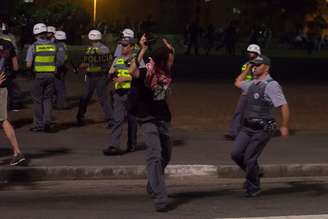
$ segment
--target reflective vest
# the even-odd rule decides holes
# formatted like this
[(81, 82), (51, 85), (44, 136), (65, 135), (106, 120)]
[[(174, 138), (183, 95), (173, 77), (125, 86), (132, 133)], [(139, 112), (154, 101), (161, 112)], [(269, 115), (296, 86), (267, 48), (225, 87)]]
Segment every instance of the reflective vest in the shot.
[(11, 43), (12, 43), (12, 39), (8, 36), (4, 35), (1, 35), (0, 38), (2, 38), (2, 39), (10, 42)]
[[(253, 79), (253, 73), (252, 75), (253, 71), (252, 73), (253, 69), (249, 70), (252, 72), (250, 74), (249, 72), (246, 76), (245, 80), (248, 81), (254, 80)], [(246, 70), (249, 64), (250, 63), (245, 63), (242, 67), (242, 69), (240, 70), (245, 71)]]
[(37, 43), (35, 44), (34, 57), (34, 72), (38, 74), (39, 73), (54, 73), (57, 71), (56, 62), (56, 58), (57, 48), (55, 44), (51, 43)]
[(247, 94), (247, 104), (245, 110), (245, 118), (250, 119), (267, 119), (269, 120), (274, 118), (273, 115), (273, 105), (272, 101), (266, 98), (265, 95), (265, 90), (268, 84), (274, 81), (273, 79), (269, 79), (269, 80), (258, 82), (260, 83), (253, 83), (249, 88)]
[(117, 59), (114, 66), (117, 70), (117, 77), (127, 77), (131, 79), (128, 81), (123, 82), (119, 83), (115, 83), (115, 90), (126, 89), (130, 89), (131, 87), (132, 76), (129, 73), (129, 63), (127, 63), (123, 57), (119, 57), (121, 58), (117, 58)]
[[(87, 73), (104, 73), (105, 71), (102, 66), (102, 63), (99, 63), (87, 61), (88, 65), (89, 65), (87, 69), (86, 70)], [(95, 47), (89, 47), (86, 52), (86, 55), (89, 56), (94, 56), (95, 58), (99, 55), (98, 52), (99, 48)]]

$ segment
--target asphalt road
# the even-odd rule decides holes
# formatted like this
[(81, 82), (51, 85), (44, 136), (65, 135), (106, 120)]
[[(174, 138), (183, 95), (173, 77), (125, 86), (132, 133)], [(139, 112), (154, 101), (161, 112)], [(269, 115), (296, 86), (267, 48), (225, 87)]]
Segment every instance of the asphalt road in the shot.
[[(243, 197), (241, 187), (242, 181), (210, 179), (201, 180), (189, 178), (167, 181), (172, 209), (169, 213), (155, 213), (151, 199), (145, 193), (145, 181), (82, 181), (48, 182), (16, 185), (0, 184), (0, 205), (1, 219), (40, 219), (45, 219), (77, 218), (81, 219), (116, 218), (150, 219), (159, 218), (205, 218), (232, 218), (253, 217), (328, 214), (328, 179), (320, 178), (271, 180), (267, 178), (263, 185), (263, 192), (260, 197), (249, 199)], [(315, 218), (313, 215), (305, 218)]]

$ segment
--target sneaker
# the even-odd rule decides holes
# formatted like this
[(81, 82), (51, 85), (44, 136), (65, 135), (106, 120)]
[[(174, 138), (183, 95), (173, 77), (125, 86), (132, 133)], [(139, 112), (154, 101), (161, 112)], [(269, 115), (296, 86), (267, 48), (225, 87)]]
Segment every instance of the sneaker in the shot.
[(10, 166), (27, 166), (28, 162), (24, 155), (22, 154), (18, 154), (14, 156), (13, 157), (11, 163), (10, 161)]
[(260, 188), (256, 188), (258, 189), (247, 190), (245, 194), (245, 197), (250, 198), (256, 197), (261, 193), (261, 189)]

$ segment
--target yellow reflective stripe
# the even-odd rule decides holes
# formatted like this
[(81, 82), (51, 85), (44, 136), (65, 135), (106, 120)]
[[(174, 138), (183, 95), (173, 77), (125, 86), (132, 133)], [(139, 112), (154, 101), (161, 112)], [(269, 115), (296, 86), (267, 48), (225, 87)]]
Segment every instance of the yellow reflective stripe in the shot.
[(34, 69), (35, 72), (56, 72), (56, 66), (35, 66)]
[(4, 37), (0, 37), (4, 40), (7, 41), (12, 42), (12, 39), (6, 36), (2, 36)]
[(115, 88), (116, 90), (121, 89), (130, 89), (131, 87), (131, 82), (123, 82), (119, 83), (115, 83)]
[(86, 71), (89, 72), (94, 73), (98, 72), (102, 72), (102, 67), (98, 66), (94, 67), (88, 67)]
[(37, 45), (36, 48), (36, 52), (54, 52), (56, 51), (56, 47), (53, 45)]
[(119, 65), (123, 65), (125, 62), (123, 58), (119, 58), (118, 60), (117, 58), (116, 64)]
[(124, 70), (121, 69), (117, 70), (119, 78), (121, 76), (127, 77), (131, 77), (132, 79), (131, 75), (130, 75), (128, 70)]
[(252, 75), (248, 74), (247, 76), (246, 74), (246, 80), (249, 81), (253, 79)]
[(53, 56), (36, 56), (35, 58), (35, 62), (40, 63), (54, 63), (55, 61), (55, 57)]
[(244, 71), (246, 70), (248, 65), (246, 64), (243, 65), (241, 70)]

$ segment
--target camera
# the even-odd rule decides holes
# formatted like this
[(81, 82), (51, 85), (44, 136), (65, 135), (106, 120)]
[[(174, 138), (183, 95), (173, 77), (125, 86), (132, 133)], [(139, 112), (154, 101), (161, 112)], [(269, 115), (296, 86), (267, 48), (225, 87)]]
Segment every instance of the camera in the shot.
[(145, 34), (146, 40), (145, 45), (150, 46), (156, 43), (157, 39), (156, 38), (153, 34), (149, 33), (147, 33)]

